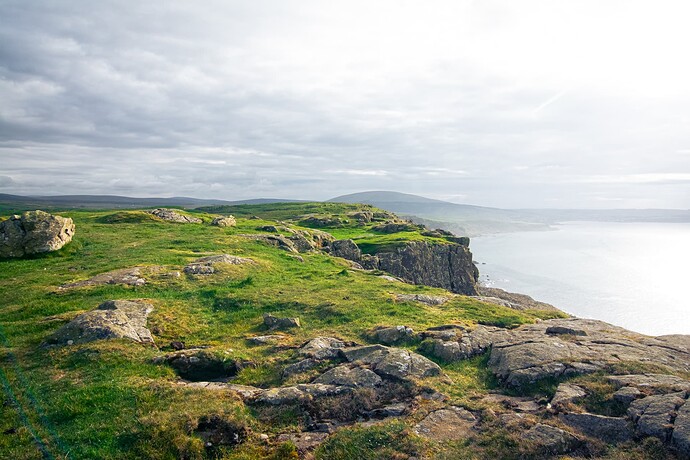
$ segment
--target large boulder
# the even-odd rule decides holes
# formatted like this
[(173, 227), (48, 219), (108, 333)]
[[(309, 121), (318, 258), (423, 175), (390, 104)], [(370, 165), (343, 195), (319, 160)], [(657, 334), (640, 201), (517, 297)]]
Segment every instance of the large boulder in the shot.
[(611, 417), (586, 413), (570, 413), (559, 415), (559, 419), (562, 423), (575, 429), (588, 436), (594, 437), (608, 443), (621, 443), (633, 440), (633, 427), (625, 418)]
[(268, 313), (263, 315), (263, 321), (265, 326), (271, 331), (276, 330), (282, 330), (301, 327), (299, 318), (280, 317), (276, 317)]
[(49, 344), (64, 345), (77, 344), (106, 339), (126, 338), (141, 343), (153, 343), (153, 338), (146, 326), (148, 316), (153, 310), (153, 306), (148, 302), (141, 300), (110, 300), (99, 305), (97, 309), (82, 314), (56, 331), (45, 341)]
[(45, 253), (58, 250), (71, 241), (75, 231), (75, 226), (71, 218), (66, 218), (37, 210), (24, 212), (21, 216), (15, 215), (0, 223), (0, 258), (20, 257)]
[(236, 220), (234, 216), (228, 215), (230, 216), (222, 216), (216, 217), (211, 221), (211, 225), (221, 227), (232, 227), (236, 226)]
[(319, 360), (336, 358), (340, 355), (340, 351), (345, 347), (346, 343), (339, 339), (331, 337), (317, 337), (312, 339), (300, 347), (298, 351), (299, 354), (307, 357)]
[(313, 383), (332, 385), (344, 386), (356, 388), (362, 387), (367, 388), (372, 388), (382, 384), (382, 379), (377, 374), (366, 368), (351, 368), (345, 365), (340, 365), (322, 374), (313, 381)]
[(373, 371), (384, 378), (390, 378), (402, 380), (421, 378), (440, 375), (441, 371), (440, 367), (436, 364), (428, 359), (418, 354), (403, 349), (387, 347), (382, 345), (374, 345), (370, 346), (355, 347), (343, 349), (342, 355), (350, 362), (359, 362), (370, 366)]
[(669, 440), (673, 429), (673, 422), (676, 417), (677, 409), (685, 404), (685, 392), (660, 395), (653, 395), (642, 399), (638, 399), (632, 402), (628, 410), (628, 415), (635, 424), (637, 434), (641, 437), (653, 436), (665, 441)]
[(184, 215), (177, 212), (173, 210), (164, 208), (159, 208), (152, 210), (146, 212), (162, 220), (170, 222), (183, 223), (202, 223), (201, 219)]

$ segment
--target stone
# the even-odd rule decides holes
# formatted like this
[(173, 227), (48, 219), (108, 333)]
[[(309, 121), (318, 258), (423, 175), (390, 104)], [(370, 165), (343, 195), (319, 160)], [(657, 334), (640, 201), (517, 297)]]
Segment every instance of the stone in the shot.
[(276, 317), (266, 312), (263, 317), (263, 321), (265, 326), (271, 331), (276, 330), (281, 330), (293, 328), (297, 328), (301, 327), (299, 318), (286, 318)]
[(315, 243), (302, 234), (297, 232), (296, 232), (288, 237), (288, 238), (292, 243), (296, 250), (300, 253), (308, 252), (314, 250), (316, 247)]
[(85, 287), (87, 286), (108, 285), (117, 285), (140, 286), (146, 284), (146, 280), (141, 275), (142, 267), (134, 267), (110, 271), (96, 275), (88, 279), (60, 285), (58, 289), (62, 290)]
[(0, 258), (13, 258), (41, 254), (59, 250), (71, 241), (75, 233), (75, 226), (71, 218), (66, 218), (38, 210), (24, 212), (21, 216), (15, 215), (4, 221), (0, 222)]
[(568, 335), (581, 336), (585, 336), (588, 334), (584, 330), (571, 328), (572, 327), (556, 326), (551, 326), (546, 328), (546, 334), (557, 335)]
[(545, 408), (532, 398), (530, 397), (510, 396), (497, 393), (492, 393), (482, 397), (483, 402), (497, 404), (508, 410), (516, 412), (535, 413), (543, 410)]
[(337, 217), (331, 216), (327, 216), (311, 215), (309, 216), (305, 216), (300, 220), (299, 224), (302, 226), (316, 228), (325, 228), (329, 227), (334, 228), (340, 227), (346, 222), (342, 219)]
[(490, 349), (494, 341), (502, 341), (509, 337), (508, 331), (504, 329), (480, 325), (471, 330), (461, 326), (451, 325), (446, 325), (428, 329), (420, 334), (424, 340), (422, 347), (425, 353), (449, 363), (467, 359), (485, 352)]
[(97, 340), (126, 338), (139, 343), (153, 343), (153, 338), (150, 331), (146, 327), (148, 315), (155, 309), (151, 304), (143, 300), (110, 300), (101, 304), (94, 310), (81, 314), (49, 336), (46, 341), (47, 344), (64, 345), (70, 341), (74, 344), (81, 344)]
[(318, 383), (330, 385), (346, 386), (356, 388), (373, 388), (382, 384), (382, 379), (375, 373), (368, 369), (362, 368), (350, 368), (344, 365), (340, 365), (322, 374), (315, 379), (312, 383)]
[[(311, 358), (307, 358), (299, 361), (296, 363), (291, 364), (285, 367), (284, 368), (281, 374), (282, 378), (285, 379), (297, 374), (300, 374), (308, 371), (318, 366), (319, 361)], [(316, 382), (319, 383), (327, 383), (325, 382)]]
[(340, 354), (340, 350), (344, 348), (346, 344), (342, 340), (331, 337), (316, 337), (301, 346), (298, 351), (299, 354), (305, 356), (313, 358), (318, 360), (331, 359), (338, 357)]
[(678, 451), (682, 458), (690, 458), (690, 404), (684, 404), (677, 412), (677, 417), (676, 415), (672, 437), (672, 443)]
[(393, 233), (415, 231), (419, 230), (422, 226), (409, 222), (402, 222), (399, 221), (395, 222), (385, 222), (374, 226), (371, 230), (381, 233), (389, 234)]
[(237, 374), (239, 369), (237, 363), (233, 360), (219, 355), (203, 349), (188, 349), (174, 352), (165, 355), (154, 360), (155, 363), (165, 363), (169, 365), (183, 378), (192, 381), (207, 381), (219, 379), (226, 379)]
[(630, 375), (624, 375), (608, 376), (608, 381), (618, 387), (622, 387), (627, 386), (661, 393), (678, 392), (683, 392), (690, 393), (690, 381), (684, 379), (673, 375), (659, 374), (632, 374)]
[(337, 257), (341, 257), (353, 261), (357, 262), (361, 259), (362, 253), (358, 246), (350, 239), (343, 240), (336, 240), (330, 243), (330, 255)]
[(395, 403), (363, 412), (363, 415), (367, 416), (367, 417), (379, 419), (391, 417), (398, 417), (404, 415), (408, 410), (407, 404), (403, 403)]
[(623, 387), (618, 390), (612, 395), (613, 399), (627, 406), (628, 405), (635, 400), (644, 396), (644, 395), (638, 388), (634, 387)]
[(163, 208), (157, 208), (146, 212), (162, 220), (170, 222), (181, 223), (202, 223), (201, 219), (184, 215), (177, 212), (175, 210)]
[(285, 338), (285, 335), (277, 334), (270, 335), (255, 336), (247, 338), (249, 342), (255, 345), (264, 345), (277, 342)]
[(405, 350), (397, 348), (391, 348), (380, 345), (347, 348), (343, 350), (343, 356), (350, 362), (360, 362), (369, 365), (373, 371), (383, 378), (390, 378), (403, 380), (412, 379), (418, 379), (442, 374), (439, 366), (428, 359), (418, 354)]
[(386, 345), (392, 345), (410, 339), (414, 335), (414, 331), (409, 327), (400, 325), (402, 326), (388, 327), (382, 327), (374, 330), (370, 335), (373, 341)]
[(255, 403), (273, 405), (301, 404), (316, 398), (330, 397), (350, 393), (353, 389), (350, 387), (313, 383), (311, 384), (302, 384), (293, 386), (273, 388), (261, 391), (254, 400)]
[(625, 418), (604, 416), (586, 413), (569, 413), (567, 414), (561, 414), (557, 417), (562, 423), (579, 431), (588, 436), (596, 438), (608, 443), (621, 443), (633, 440), (633, 427)]
[(521, 439), (529, 442), (536, 446), (541, 453), (553, 455), (560, 455), (569, 453), (576, 449), (581, 445), (581, 441), (573, 435), (563, 430), (552, 426), (539, 423), (521, 435)]
[(465, 439), (470, 436), (472, 429), (478, 421), (472, 413), (462, 408), (453, 406), (448, 407), (431, 412), (420, 422), (413, 429), (414, 433), (427, 439), (440, 442), (447, 441), (457, 441)]
[(281, 235), (277, 234), (260, 234), (258, 235), (244, 235), (247, 237), (259, 241), (263, 243), (291, 253), (298, 253), (297, 249), (291, 240)]
[[(479, 286), (478, 291), (483, 301), (490, 303), (495, 303), (499, 305), (504, 306), (517, 310), (526, 310), (530, 309), (552, 311), (561, 311), (552, 305), (534, 300), (532, 297), (522, 294), (508, 292), (501, 289)], [(498, 301), (493, 300), (498, 298)]]
[(184, 267), (183, 272), (189, 275), (209, 275), (215, 273), (215, 265), (218, 264), (239, 265), (246, 264), (251, 264), (255, 263), (252, 259), (235, 256), (227, 254), (221, 254), (219, 255), (206, 256), (197, 259)]
[(349, 215), (347, 216), (355, 220), (361, 224), (371, 223), (374, 217), (373, 212), (369, 211), (358, 211), (347, 214)]
[(557, 409), (566, 407), (569, 404), (571, 404), (580, 400), (587, 396), (586, 391), (581, 387), (573, 384), (565, 383), (560, 383), (550, 403), (553, 407)]
[(230, 215), (228, 216), (222, 216), (216, 217), (211, 221), (211, 225), (221, 227), (232, 227), (236, 226), (236, 220), (234, 216)]
[(396, 294), (395, 297), (396, 301), (401, 302), (418, 302), (423, 303), (430, 306), (438, 306), (446, 303), (449, 299), (448, 297), (440, 296), (436, 296), (421, 294)]
[(628, 408), (628, 415), (636, 426), (636, 433), (641, 437), (653, 436), (664, 441), (669, 440), (673, 426), (673, 421), (676, 416), (676, 410), (685, 403), (685, 392), (660, 395), (654, 395), (633, 401)]

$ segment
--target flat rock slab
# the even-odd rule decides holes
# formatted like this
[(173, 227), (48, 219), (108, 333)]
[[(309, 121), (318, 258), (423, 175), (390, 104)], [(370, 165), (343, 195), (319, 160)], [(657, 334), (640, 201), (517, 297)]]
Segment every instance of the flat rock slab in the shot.
[(143, 300), (111, 300), (103, 303), (96, 309), (80, 315), (56, 331), (45, 342), (49, 344), (66, 345), (85, 343), (97, 340), (125, 338), (142, 343), (153, 343), (153, 338), (150, 332), (146, 327), (147, 318), (154, 308), (151, 304)]
[(141, 275), (142, 267), (131, 267), (110, 271), (96, 275), (88, 279), (60, 285), (58, 289), (63, 290), (90, 286), (105, 285), (118, 285), (141, 286), (146, 284), (146, 280)]
[(353, 390), (350, 387), (312, 383), (313, 384), (304, 384), (286, 387), (280, 387), (264, 390), (255, 397), (253, 402), (261, 404), (276, 405), (303, 403), (313, 399), (336, 396), (349, 393)]
[[(484, 297), (483, 301), (509, 307), (516, 310), (526, 310), (531, 309), (553, 311), (559, 312), (560, 310), (552, 305), (534, 300), (532, 297), (522, 294), (508, 292), (501, 289), (478, 286), (479, 296)], [(492, 300), (498, 298), (498, 302)]]
[(350, 362), (360, 362), (370, 366), (373, 371), (383, 378), (391, 378), (403, 380), (413, 378), (417, 379), (439, 375), (441, 374), (441, 370), (438, 365), (426, 358), (418, 354), (401, 349), (388, 347), (381, 345), (368, 346), (347, 348), (343, 350), (342, 355)]
[(246, 338), (248, 339), (246, 340), (255, 345), (263, 345), (275, 343), (286, 338), (286, 335), (278, 334), (272, 334), (270, 335), (254, 336)]
[(536, 445), (541, 452), (545, 454), (556, 455), (566, 454), (574, 450), (581, 445), (581, 441), (576, 436), (561, 429), (549, 425), (541, 424), (537, 424), (522, 435), (522, 439), (526, 440)]
[(596, 438), (608, 443), (620, 443), (632, 440), (634, 432), (632, 425), (627, 419), (616, 417), (608, 417), (599, 415), (584, 413), (580, 414), (574, 413), (568, 414), (560, 414), (558, 418), (562, 423), (579, 431), (588, 436)]
[(146, 212), (162, 220), (170, 222), (181, 223), (202, 223), (201, 219), (184, 215), (177, 212), (175, 210), (163, 208), (157, 208)]
[(222, 254), (216, 255), (202, 257), (185, 266), (183, 270), (185, 274), (194, 275), (209, 275), (215, 273), (215, 265), (219, 264), (238, 265), (255, 263), (253, 259), (240, 257), (227, 254)]
[(362, 368), (350, 368), (345, 365), (341, 365), (327, 371), (315, 379), (312, 383), (318, 383), (331, 385), (346, 386), (356, 388), (373, 388), (382, 384), (382, 380), (380, 376), (368, 369)]
[(470, 435), (472, 429), (477, 421), (474, 415), (470, 412), (460, 407), (450, 406), (450, 407), (434, 411), (429, 414), (419, 423), (414, 428), (415, 433), (427, 439), (435, 441), (455, 441), (465, 439)]
[(643, 390), (650, 390), (659, 393), (667, 393), (683, 391), (690, 394), (690, 381), (684, 379), (673, 375), (661, 374), (634, 374), (630, 375), (623, 375), (609, 376), (608, 381), (618, 387), (634, 387)]
[(680, 458), (690, 458), (690, 404), (685, 404), (678, 410), (672, 435), (672, 442), (678, 451), (683, 456)]
[(15, 215), (0, 223), (0, 258), (13, 258), (45, 253), (58, 250), (71, 241), (75, 233), (75, 226), (72, 219), (50, 214), (42, 211), (38, 210), (24, 212), (21, 216)]
[(489, 394), (483, 397), (482, 401), (489, 403), (498, 404), (509, 410), (519, 412), (532, 413), (540, 411), (545, 408), (532, 398), (528, 397), (509, 396), (495, 393), (493, 394)]
[(558, 387), (550, 403), (554, 408), (559, 408), (575, 402), (587, 396), (586, 391), (581, 387), (573, 384), (565, 383), (561, 383)]
[(422, 294), (396, 294), (395, 297), (396, 301), (403, 302), (419, 302), (427, 305), (434, 306), (438, 306), (446, 303), (450, 298), (442, 296), (437, 296)]
[(633, 401), (628, 410), (628, 415), (635, 425), (638, 436), (643, 437), (653, 436), (665, 441), (669, 440), (678, 408), (685, 404), (685, 392), (681, 392), (662, 395), (654, 395)]
[(369, 334), (373, 342), (374, 341), (386, 345), (392, 345), (412, 338), (414, 334), (414, 330), (408, 326), (398, 325), (400, 326), (384, 327), (380, 327), (374, 330)]

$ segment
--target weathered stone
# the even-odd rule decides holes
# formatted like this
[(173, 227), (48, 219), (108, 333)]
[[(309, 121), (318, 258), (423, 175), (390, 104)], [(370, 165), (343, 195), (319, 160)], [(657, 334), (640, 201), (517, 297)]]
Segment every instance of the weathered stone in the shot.
[(296, 232), (291, 235), (288, 238), (292, 243), (295, 248), (298, 252), (302, 253), (314, 250), (316, 247), (314, 243), (302, 234)]
[(46, 343), (60, 345), (85, 343), (97, 340), (108, 339), (124, 338), (143, 343), (153, 343), (153, 338), (146, 326), (148, 316), (153, 310), (153, 306), (148, 302), (141, 300), (111, 300), (103, 303), (96, 309), (80, 315), (56, 331), (47, 339)]
[(336, 240), (330, 243), (330, 254), (335, 257), (341, 257), (356, 262), (360, 260), (362, 255), (361, 251), (354, 241), (350, 239), (344, 240)]
[(601, 440), (608, 443), (620, 443), (632, 440), (633, 436), (633, 430), (631, 425), (626, 419), (617, 417), (609, 417), (586, 413), (570, 413), (566, 414), (560, 414), (558, 418), (563, 423), (587, 435)]
[(359, 261), (363, 269), (370, 270), (374, 270), (378, 268), (379, 261), (378, 257), (373, 255), (367, 254), (362, 254), (362, 255)]
[(514, 308), (512, 303), (508, 301), (495, 297), (483, 296), (469, 296), (472, 298), (479, 301), (492, 304), (501, 306), (509, 308)]
[[(288, 378), (294, 375), (303, 373), (308, 371), (318, 366), (319, 362), (316, 360), (311, 358), (307, 358), (299, 361), (295, 363), (289, 365), (284, 368), (281, 375), (283, 379)], [(327, 383), (325, 382), (316, 382), (319, 383)]]
[(374, 217), (373, 212), (369, 211), (356, 211), (358, 212), (349, 213), (348, 216), (349, 217), (357, 221), (358, 223), (363, 224), (370, 223)]
[(368, 411), (364, 411), (363, 414), (368, 417), (373, 418), (379, 419), (391, 417), (398, 417), (405, 414), (408, 410), (407, 404), (403, 403), (396, 403), (381, 407)]
[(545, 330), (546, 334), (557, 335), (568, 335), (581, 336), (585, 336), (588, 334), (584, 330), (571, 328), (572, 327), (556, 326), (550, 326)]
[(482, 398), (483, 401), (489, 403), (497, 404), (506, 409), (517, 412), (523, 412), (532, 413), (541, 411), (544, 408), (536, 401), (530, 397), (525, 397), (511, 396), (495, 393), (491, 393)]
[(625, 405), (628, 405), (635, 400), (644, 396), (644, 395), (638, 388), (634, 387), (622, 387), (613, 394), (613, 399)]
[(587, 396), (586, 391), (581, 387), (573, 384), (565, 383), (561, 383), (558, 387), (550, 403), (556, 409), (564, 407), (581, 399)]
[(413, 336), (414, 332), (410, 327), (400, 325), (402, 326), (388, 327), (383, 327), (376, 329), (370, 334), (373, 341), (386, 345), (392, 345), (409, 339)]
[(345, 222), (341, 218), (330, 216), (322, 216), (312, 215), (310, 216), (305, 216), (299, 223), (301, 225), (306, 227), (321, 228), (331, 227), (332, 228), (341, 227)]
[(269, 330), (280, 330), (284, 329), (297, 328), (301, 327), (299, 318), (284, 318), (276, 317), (266, 312), (263, 317), (263, 321), (265, 326), (267, 326)]
[(142, 267), (133, 267), (131, 268), (127, 268), (115, 270), (108, 272), (99, 274), (88, 279), (65, 284), (58, 287), (62, 290), (90, 286), (112, 284), (116, 284), (134, 286), (142, 286), (147, 282), (141, 275), (141, 271)]
[(382, 379), (375, 373), (367, 369), (361, 368), (350, 368), (344, 365), (340, 365), (322, 374), (312, 382), (330, 385), (336, 385), (340, 386), (372, 388), (381, 385)]
[(434, 328), (431, 328), (421, 334), (422, 338), (428, 339), (423, 344), (423, 348), (425, 353), (447, 362), (453, 362), (466, 359), (483, 353), (489, 349), (494, 341), (499, 341), (508, 337), (507, 330), (488, 326), (478, 326), (470, 331), (463, 327), (451, 325)]
[(266, 244), (292, 253), (296, 253), (298, 252), (294, 245), (292, 241), (285, 237), (281, 235), (277, 234), (261, 234), (259, 235), (245, 235), (246, 237), (262, 242)]
[(682, 458), (690, 458), (690, 404), (685, 403), (678, 411), (672, 435), (672, 441)]
[(179, 223), (202, 223), (201, 219), (180, 214), (174, 210), (170, 209), (159, 208), (152, 210), (146, 212), (153, 215), (162, 220)]
[(395, 221), (393, 222), (386, 222), (373, 226), (372, 229), (374, 231), (387, 234), (393, 233), (414, 231), (419, 230), (422, 226), (409, 222)]
[(304, 384), (287, 387), (281, 387), (264, 390), (254, 399), (254, 402), (270, 405), (277, 405), (303, 403), (311, 400), (315, 398), (330, 397), (348, 393), (352, 391), (352, 387), (338, 386), (313, 383), (311, 384)]
[(339, 339), (331, 337), (317, 337), (302, 345), (298, 351), (299, 354), (319, 360), (328, 359), (332, 359), (338, 357), (341, 349), (345, 347), (346, 343)]
[(255, 336), (247, 338), (249, 342), (255, 345), (263, 345), (277, 342), (285, 338), (287, 336), (278, 334), (272, 334), (274, 335), (269, 335)]
[(439, 375), (441, 371), (440, 367), (423, 356), (402, 349), (385, 347), (381, 345), (347, 348), (343, 350), (344, 357), (350, 362), (360, 362), (370, 365), (373, 371), (385, 378), (405, 379), (414, 378), (421, 378)]
[(202, 257), (185, 266), (183, 270), (185, 274), (194, 275), (207, 275), (215, 273), (215, 265), (218, 264), (239, 265), (244, 264), (251, 264), (255, 262), (252, 259), (235, 256), (227, 254), (222, 254), (216, 255)]
[(427, 305), (433, 306), (437, 306), (446, 303), (449, 299), (448, 297), (440, 296), (435, 296), (423, 294), (396, 294), (395, 297), (396, 301), (403, 302), (411, 302), (413, 301), (423, 303)]
[(0, 222), (0, 258), (22, 257), (50, 252), (58, 250), (71, 241), (75, 231), (75, 226), (71, 218), (66, 218), (38, 210), (25, 212), (20, 216), (14, 215), (4, 221)]
[(659, 374), (632, 374), (630, 375), (620, 375), (607, 377), (610, 382), (618, 387), (627, 386), (650, 390), (656, 392), (662, 393), (679, 392), (683, 391), (690, 394), (690, 381), (684, 379), (673, 375)]
[(673, 425), (673, 421), (676, 415), (676, 410), (685, 403), (685, 392), (680, 392), (663, 395), (654, 395), (633, 401), (628, 409), (628, 415), (635, 424), (637, 434), (641, 437), (653, 436), (665, 441), (669, 440)]
[(414, 428), (415, 433), (425, 438), (436, 441), (459, 441), (468, 437), (477, 421), (474, 415), (470, 412), (460, 407), (451, 406), (446, 408), (434, 411), (429, 414), (419, 423)]
[(224, 379), (236, 375), (238, 371), (237, 363), (233, 360), (219, 355), (203, 349), (188, 349), (170, 353), (159, 358), (153, 361), (159, 363), (165, 363), (171, 366), (182, 378), (193, 381), (206, 381), (218, 379)]
[(307, 455), (325, 441), (330, 434), (326, 432), (303, 432), (299, 433), (291, 433), (281, 434), (275, 439), (279, 442), (290, 442), (296, 447), (301, 459), (302, 458), (309, 458)]
[(211, 221), (211, 225), (221, 227), (232, 227), (236, 226), (236, 220), (234, 216), (228, 215), (230, 216), (222, 216), (216, 217)]
[(552, 426), (541, 424), (537, 424), (522, 435), (523, 439), (535, 445), (541, 453), (553, 455), (561, 455), (571, 452), (577, 448), (581, 443), (579, 439), (573, 435), (561, 429)]

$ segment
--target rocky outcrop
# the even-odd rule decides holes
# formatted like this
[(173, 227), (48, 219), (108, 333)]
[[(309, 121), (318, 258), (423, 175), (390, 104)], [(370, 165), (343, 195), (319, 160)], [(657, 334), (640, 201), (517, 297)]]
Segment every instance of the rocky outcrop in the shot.
[(228, 216), (222, 216), (216, 217), (211, 221), (211, 225), (221, 227), (233, 227), (237, 225), (235, 217), (230, 215)]
[(566, 454), (573, 451), (583, 443), (574, 435), (563, 430), (552, 426), (539, 423), (523, 434), (523, 439), (535, 445), (540, 453), (547, 455), (559, 455)]
[(46, 344), (67, 345), (86, 343), (97, 340), (122, 338), (126, 338), (141, 343), (153, 343), (153, 338), (146, 326), (148, 316), (153, 310), (153, 306), (144, 300), (111, 300), (103, 303), (96, 309), (80, 315), (56, 331), (46, 340)]
[(430, 440), (443, 442), (446, 441), (458, 441), (469, 437), (477, 421), (476, 417), (470, 412), (465, 409), (454, 406), (450, 406), (432, 412), (428, 415), (414, 427), (414, 432), (418, 435)]
[(327, 371), (316, 378), (313, 383), (344, 386), (355, 388), (372, 388), (381, 385), (383, 381), (380, 376), (368, 369), (364, 368), (351, 368), (345, 365), (341, 365)]
[(146, 284), (146, 280), (141, 275), (142, 267), (133, 267), (131, 268), (125, 268), (99, 274), (89, 279), (64, 284), (58, 287), (62, 290), (92, 286), (112, 284), (134, 286), (141, 286)]
[(419, 379), (432, 376), (441, 375), (441, 370), (439, 366), (423, 356), (417, 354), (403, 349), (386, 347), (381, 345), (373, 345), (371, 346), (354, 347), (344, 349), (342, 353), (345, 358), (348, 362), (360, 363), (370, 366), (373, 371), (383, 378), (392, 378), (401, 380), (414, 379)]
[(319, 360), (328, 359), (333, 359), (339, 356), (341, 351), (346, 345), (346, 343), (339, 339), (331, 337), (317, 337), (312, 339), (301, 346), (298, 351), (300, 355)]
[(329, 246), (330, 254), (335, 257), (341, 257), (352, 261), (359, 262), (362, 255), (361, 251), (354, 241), (350, 239), (344, 240), (336, 240), (332, 242)]
[(581, 387), (577, 385), (566, 383), (561, 383), (558, 387), (550, 403), (554, 408), (559, 409), (578, 401), (587, 396), (586, 391)]
[(71, 218), (66, 218), (37, 210), (24, 212), (21, 216), (15, 215), (0, 223), (0, 258), (22, 257), (50, 252), (58, 250), (71, 241), (75, 232), (75, 226)]
[(221, 254), (210, 256), (202, 257), (185, 266), (183, 270), (185, 274), (194, 275), (209, 275), (215, 272), (214, 266), (218, 264), (238, 265), (247, 264), (254, 264), (253, 260), (249, 258), (244, 258), (227, 254)]
[(159, 208), (152, 210), (146, 212), (162, 220), (170, 222), (181, 223), (202, 223), (201, 219), (184, 215), (177, 212), (175, 210), (163, 208)]
[(399, 325), (400, 326), (388, 327), (380, 327), (373, 330), (369, 335), (372, 341), (386, 345), (393, 345), (411, 339), (414, 335), (414, 330), (407, 326)]
[(270, 331), (277, 330), (282, 330), (301, 327), (299, 318), (286, 318), (276, 317), (268, 313), (263, 315), (263, 320), (264, 324)]

